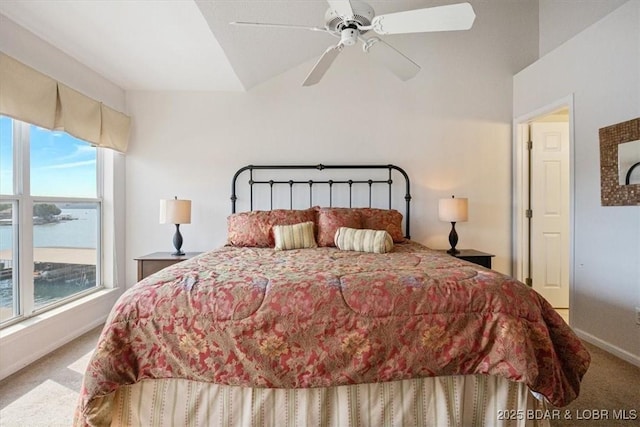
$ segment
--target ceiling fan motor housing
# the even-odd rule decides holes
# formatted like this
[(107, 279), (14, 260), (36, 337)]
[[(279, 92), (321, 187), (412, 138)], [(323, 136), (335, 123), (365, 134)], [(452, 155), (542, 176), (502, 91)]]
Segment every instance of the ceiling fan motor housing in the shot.
[[(330, 8), (327, 11), (325, 15), (325, 28), (331, 32), (336, 33), (341, 33), (346, 28), (353, 27), (357, 30), (359, 27), (372, 25), (370, 24), (375, 15), (374, 9), (369, 5), (363, 2), (355, 0), (350, 1), (354, 15), (353, 20), (345, 21)], [(368, 30), (358, 30), (359, 34), (364, 34)]]

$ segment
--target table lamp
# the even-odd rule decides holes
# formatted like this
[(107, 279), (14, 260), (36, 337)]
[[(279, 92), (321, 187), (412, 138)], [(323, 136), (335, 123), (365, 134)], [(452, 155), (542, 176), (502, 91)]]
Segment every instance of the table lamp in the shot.
[(170, 255), (177, 256), (182, 256), (186, 254), (181, 249), (183, 243), (183, 239), (179, 229), (180, 224), (190, 224), (191, 220), (191, 200), (180, 200), (176, 197), (173, 199), (164, 199), (160, 200), (160, 224), (175, 224), (176, 230), (172, 240), (176, 251)]
[(446, 252), (453, 255), (460, 253), (456, 248), (458, 237), (455, 227), (456, 222), (463, 222), (468, 220), (468, 198), (457, 198), (453, 197), (445, 199), (440, 199), (438, 208), (439, 218), (442, 221), (451, 222), (452, 227), (449, 236), (449, 242), (452, 247)]

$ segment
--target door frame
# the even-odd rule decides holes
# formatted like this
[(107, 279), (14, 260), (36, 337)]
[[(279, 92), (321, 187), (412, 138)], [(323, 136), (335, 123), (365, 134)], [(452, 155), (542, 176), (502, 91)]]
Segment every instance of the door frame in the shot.
[[(569, 198), (569, 266), (569, 307), (572, 308), (574, 289), (574, 273), (575, 267), (574, 258), (575, 236), (575, 176), (574, 109), (574, 96), (571, 94), (552, 103), (513, 119), (512, 182), (512, 275), (517, 279), (524, 282), (529, 270), (529, 222), (526, 217), (526, 211), (529, 205), (529, 167), (527, 149), (529, 138), (529, 124), (537, 119), (564, 108), (569, 110)], [(569, 318), (571, 323), (572, 310), (569, 310)]]

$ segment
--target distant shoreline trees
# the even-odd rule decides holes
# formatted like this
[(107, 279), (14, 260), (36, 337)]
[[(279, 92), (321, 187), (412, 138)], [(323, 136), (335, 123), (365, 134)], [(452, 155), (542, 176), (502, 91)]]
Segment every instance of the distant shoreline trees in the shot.
[(53, 218), (61, 213), (61, 211), (55, 204), (51, 204), (37, 203), (39, 204), (34, 204), (33, 209), (33, 213), (34, 217), (42, 218), (48, 221), (52, 220)]
[[(72, 219), (70, 218), (60, 218), (59, 216), (62, 212), (60, 208), (54, 204), (42, 203), (36, 203), (33, 207), (33, 217), (37, 219), (36, 223), (41, 224), (56, 222), (67, 219)], [(11, 219), (12, 215), (12, 204), (2, 203), (4, 204), (0, 204), (0, 219)]]

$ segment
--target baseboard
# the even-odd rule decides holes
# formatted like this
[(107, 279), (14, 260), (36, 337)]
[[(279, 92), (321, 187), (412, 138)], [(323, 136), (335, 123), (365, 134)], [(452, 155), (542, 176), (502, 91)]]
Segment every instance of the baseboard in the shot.
[(609, 353), (638, 367), (640, 367), (640, 357), (600, 339), (594, 336), (579, 329), (573, 329), (577, 336), (587, 342), (596, 346)]

